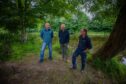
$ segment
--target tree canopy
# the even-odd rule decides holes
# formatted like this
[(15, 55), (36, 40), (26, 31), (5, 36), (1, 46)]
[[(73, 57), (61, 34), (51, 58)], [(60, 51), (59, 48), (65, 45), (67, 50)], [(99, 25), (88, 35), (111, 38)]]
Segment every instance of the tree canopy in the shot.
[(46, 16), (51, 15), (54, 17), (55, 16), (66, 16), (73, 13), (76, 13), (78, 4), (81, 4), (76, 0), (5, 0), (7, 1), (3, 0), (0, 0), (0, 26), (1, 26), (11, 31), (13, 31), (13, 32), (18, 30), (19, 29), (21, 30), (26, 28), (30, 26), (31, 27), (33, 27), (36, 20), (35, 19), (37, 18), (44, 19)]
[(113, 27), (113, 29), (107, 41), (94, 55), (95, 56), (99, 57), (103, 60), (108, 59), (110, 59), (120, 52), (126, 49), (126, 38), (124, 36), (126, 35), (125, 31), (126, 33), (126, 21), (123, 19), (126, 19), (126, 9), (125, 11), (126, 7), (126, 0), (94, 0), (96, 1), (90, 0), (85, 0), (85, 5), (87, 8), (87, 10), (94, 12), (96, 17), (94, 18), (100, 18), (98, 19), (107, 18), (105, 17), (106, 15), (108, 19), (108, 17), (116, 17), (116, 19), (115, 23)]

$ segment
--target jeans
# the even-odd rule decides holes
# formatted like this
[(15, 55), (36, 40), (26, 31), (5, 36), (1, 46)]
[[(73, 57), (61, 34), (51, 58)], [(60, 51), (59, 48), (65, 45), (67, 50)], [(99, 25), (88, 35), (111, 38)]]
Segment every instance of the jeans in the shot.
[(81, 58), (81, 70), (84, 70), (86, 61), (86, 53), (78, 48), (77, 48), (74, 53), (72, 57), (72, 61), (73, 67), (71, 68), (76, 69), (77, 67), (76, 63), (76, 59), (80, 54)]
[(52, 42), (48, 43), (48, 44), (45, 42), (43, 42), (43, 43), (40, 54), (40, 61), (42, 62), (44, 59), (44, 54), (46, 46), (48, 45), (49, 51), (49, 59), (52, 60)]
[(67, 59), (68, 51), (68, 44), (60, 44), (62, 51), (62, 57), (63, 59)]

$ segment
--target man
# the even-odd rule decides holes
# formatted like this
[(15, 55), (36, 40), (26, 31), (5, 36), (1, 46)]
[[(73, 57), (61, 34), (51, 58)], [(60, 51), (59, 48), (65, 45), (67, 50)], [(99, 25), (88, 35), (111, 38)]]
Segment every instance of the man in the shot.
[(52, 44), (53, 32), (50, 27), (50, 24), (49, 23), (45, 23), (45, 27), (44, 28), (41, 32), (41, 37), (43, 40), (43, 44), (41, 49), (40, 58), (40, 63), (42, 63), (44, 59), (44, 52), (47, 45), (48, 45), (49, 51), (49, 60), (52, 60)]
[(81, 65), (82, 63), (81, 68), (82, 73), (85, 67), (86, 59), (86, 52), (93, 47), (92, 46), (90, 39), (87, 35), (87, 30), (86, 29), (82, 29), (80, 32), (79, 41), (78, 46), (75, 51), (72, 57), (72, 69), (76, 69), (77, 67), (76, 63), (76, 59), (80, 54), (81, 58)]
[(59, 32), (59, 40), (62, 51), (62, 57), (64, 61), (67, 61), (68, 49), (69, 38), (69, 34), (68, 30), (65, 29), (65, 24), (61, 24)]

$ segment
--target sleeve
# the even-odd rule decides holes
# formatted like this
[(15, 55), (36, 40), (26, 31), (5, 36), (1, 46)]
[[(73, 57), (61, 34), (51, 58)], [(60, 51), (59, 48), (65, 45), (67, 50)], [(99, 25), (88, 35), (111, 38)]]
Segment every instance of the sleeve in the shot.
[(60, 38), (60, 30), (58, 33), (58, 37)]
[(40, 36), (43, 40), (43, 29), (40, 34)]
[(69, 43), (70, 37), (69, 30), (67, 35), (68, 39), (68, 43)]
[(87, 41), (87, 48), (90, 49), (92, 48), (92, 44), (90, 38), (88, 38)]
[(53, 39), (54, 35), (53, 31), (52, 30), (51, 36)]

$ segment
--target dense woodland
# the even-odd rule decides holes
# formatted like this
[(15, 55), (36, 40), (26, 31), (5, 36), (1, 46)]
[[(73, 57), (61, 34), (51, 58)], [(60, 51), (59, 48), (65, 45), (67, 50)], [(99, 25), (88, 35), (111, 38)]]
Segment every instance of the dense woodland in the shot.
[[(66, 24), (66, 28), (69, 30), (71, 38), (69, 53), (71, 56), (71, 54), (75, 48), (75, 47), (71, 45), (73, 44), (77, 45), (78, 38), (80, 30), (80, 29), (84, 28), (88, 29), (88, 33), (92, 40), (93, 45), (93, 49), (88, 54), (88, 59), (89, 65), (90, 65), (97, 70), (97, 69), (108, 75), (112, 81), (112, 83), (118, 84), (119, 83), (125, 83), (126, 81), (126, 65), (122, 64), (122, 58), (126, 56), (126, 4), (126, 0), (0, 0), (0, 63), (3, 64), (4, 62), (15, 61), (20, 60), (27, 56), (26, 54), (33, 53), (35, 53), (38, 57), (39, 55), (41, 45), (40, 32), (43, 27), (45, 22), (49, 22), (54, 32), (54, 38), (53, 47), (54, 53), (56, 60), (59, 55), (60, 55), (60, 50), (59, 52), (60, 47), (58, 43), (58, 33), (61, 22), (62, 23)], [(35, 41), (38, 40), (37, 42)]]

